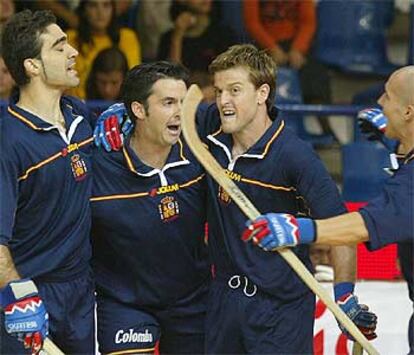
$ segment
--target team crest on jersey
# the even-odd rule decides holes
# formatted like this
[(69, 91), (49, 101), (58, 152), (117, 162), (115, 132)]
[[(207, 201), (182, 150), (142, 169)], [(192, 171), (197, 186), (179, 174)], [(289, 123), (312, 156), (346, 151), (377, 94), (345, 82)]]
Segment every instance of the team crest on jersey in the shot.
[(175, 219), (179, 216), (179, 207), (178, 203), (173, 196), (166, 196), (161, 200), (159, 205), (158, 206), (159, 214), (160, 212), (160, 217), (163, 222), (169, 222)]
[(84, 179), (86, 176), (88, 170), (85, 162), (79, 154), (75, 154), (70, 158), (71, 160), (71, 167), (74, 178), (76, 181), (80, 181)]
[(223, 186), (219, 186), (218, 193), (218, 197), (219, 201), (226, 205), (230, 204), (232, 200), (231, 199), (230, 195), (221, 187)]

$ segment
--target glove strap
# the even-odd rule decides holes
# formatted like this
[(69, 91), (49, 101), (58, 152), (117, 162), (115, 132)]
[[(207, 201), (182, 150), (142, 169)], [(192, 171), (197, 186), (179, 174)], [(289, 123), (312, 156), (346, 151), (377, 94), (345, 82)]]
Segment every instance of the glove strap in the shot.
[(309, 244), (315, 241), (316, 239), (316, 225), (314, 221), (314, 220), (307, 218), (297, 218), (298, 228), (299, 226), (300, 238), (300, 244)]
[(339, 300), (341, 297), (345, 295), (350, 293), (353, 294), (354, 292), (355, 284), (351, 282), (340, 282), (342, 283), (335, 284), (334, 289), (335, 301)]
[(0, 293), (0, 300), (2, 308), (4, 308), (8, 305), (22, 299), (29, 297), (38, 295), (38, 290), (34, 282), (30, 279), (21, 279), (23, 280), (18, 280), (10, 282), (7, 286), (2, 289)]

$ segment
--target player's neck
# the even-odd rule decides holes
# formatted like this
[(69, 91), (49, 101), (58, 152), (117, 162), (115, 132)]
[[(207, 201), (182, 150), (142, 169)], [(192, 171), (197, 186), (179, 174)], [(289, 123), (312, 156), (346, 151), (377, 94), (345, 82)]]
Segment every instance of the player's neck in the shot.
[(36, 87), (29, 85), (20, 89), (20, 95), (17, 106), (37, 116), (47, 122), (58, 127), (64, 126), (64, 121), (63, 114), (60, 107), (60, 101), (62, 94), (59, 90), (54, 90), (44, 91), (40, 94)]
[(267, 113), (259, 118), (249, 123), (249, 125), (238, 132), (232, 133), (233, 140), (232, 155), (234, 158), (244, 153), (258, 141), (268, 129), (272, 123)]
[(409, 125), (411, 126), (407, 126), (400, 138), (399, 140), (400, 142), (399, 148), (398, 150), (400, 154), (408, 154), (414, 147), (414, 125)]
[(131, 138), (130, 143), (131, 148), (142, 162), (148, 166), (157, 169), (162, 169), (166, 162), (169, 154), (171, 150), (171, 146), (161, 146), (158, 144), (152, 142), (141, 135), (140, 135), (135, 132)]

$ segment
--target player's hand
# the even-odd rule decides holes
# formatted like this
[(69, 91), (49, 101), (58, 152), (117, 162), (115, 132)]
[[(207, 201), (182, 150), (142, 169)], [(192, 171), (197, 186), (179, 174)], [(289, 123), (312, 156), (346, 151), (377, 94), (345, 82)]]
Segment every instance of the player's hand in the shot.
[(42, 300), (39, 295), (37, 288), (32, 280), (28, 279), (23, 279), (10, 282), (7, 286), (2, 289), (0, 294), (1, 303), (4, 313), (6, 333), (16, 337), (24, 343), (24, 347), (31, 350), (33, 354), (37, 354), (42, 349), (43, 340), (48, 336), (48, 314)]
[(357, 116), (358, 120), (358, 124), (360, 129), (362, 133), (366, 135), (367, 139), (373, 141), (378, 141), (382, 142), (387, 149), (391, 151), (395, 150), (397, 142), (388, 138), (384, 135), (388, 121), (387, 117), (384, 115), (382, 110), (378, 108), (368, 108), (359, 112)]
[(252, 222), (246, 222), (246, 228), (242, 236), (242, 240), (246, 242), (252, 240), (253, 244), (257, 245), (266, 251), (272, 251), (280, 247), (285, 247), (294, 246), (298, 244), (309, 243), (313, 242), (315, 238), (315, 228), (312, 220), (303, 218), (297, 219), (293, 216), (289, 214), (275, 213), (269, 213), (261, 216)]
[(126, 111), (124, 104), (120, 103), (112, 105), (106, 110), (99, 115), (94, 132), (94, 142), (98, 148), (101, 144), (108, 153), (113, 150), (117, 151), (120, 150), (123, 145), (124, 138), (130, 133), (133, 128), (133, 124)]
[[(353, 293), (353, 283), (351, 289), (346, 290), (347, 287), (343, 288), (342, 285), (346, 285), (349, 283), (341, 283), (336, 285), (335, 286), (335, 299), (337, 303), (340, 307), (355, 324), (366, 338), (369, 340), (374, 340), (377, 336), (375, 332), (377, 322), (377, 316), (373, 312), (369, 311), (368, 306), (358, 303), (358, 299)], [(341, 330), (350, 340), (354, 340), (347, 330), (338, 322), (338, 324)], [(338, 293), (338, 289), (342, 289), (342, 293), (340, 290)]]

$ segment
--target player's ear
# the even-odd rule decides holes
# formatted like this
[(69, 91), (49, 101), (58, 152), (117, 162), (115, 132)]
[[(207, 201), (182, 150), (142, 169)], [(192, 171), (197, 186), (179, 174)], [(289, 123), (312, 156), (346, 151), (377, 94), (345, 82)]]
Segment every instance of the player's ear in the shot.
[(268, 99), (270, 92), (270, 86), (267, 84), (263, 84), (257, 89), (258, 95), (257, 99), (259, 105), (265, 104), (267, 99)]
[(40, 60), (33, 58), (26, 58), (23, 63), (23, 65), (27, 75), (31, 78), (39, 75), (40, 74), (41, 66)]
[(414, 105), (412, 104), (410, 105), (408, 105), (406, 109), (406, 115), (405, 113), (406, 120), (410, 121), (414, 121)]
[(137, 119), (142, 120), (144, 119), (146, 115), (146, 111), (144, 105), (141, 103), (137, 101), (133, 101), (131, 104), (131, 110)]

